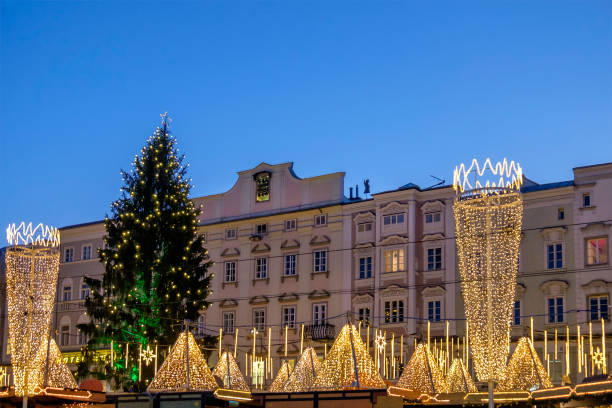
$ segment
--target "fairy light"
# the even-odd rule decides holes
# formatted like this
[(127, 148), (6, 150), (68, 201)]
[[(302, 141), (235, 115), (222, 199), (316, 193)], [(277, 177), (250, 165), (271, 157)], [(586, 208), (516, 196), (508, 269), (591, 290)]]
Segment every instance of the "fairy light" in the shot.
[[(79, 388), (69, 368), (62, 361), (62, 355), (54, 339), (49, 340), (49, 364), (47, 372), (47, 383), (48, 387), (59, 388), (67, 388), (72, 389)], [(39, 359), (46, 359), (47, 350), (46, 343), (45, 346), (40, 348), (40, 355)]]
[(222, 384), (222, 388), (227, 389), (250, 392), (250, 390), (245, 379), (240, 370), (232, 354), (224, 351), (212, 373), (219, 383)]
[(208, 391), (213, 391), (219, 387), (207, 364), (206, 360), (202, 354), (192, 333), (183, 330), (179, 335), (177, 340), (171, 348), (167, 357), (146, 390), (152, 392)]
[(33, 395), (37, 387), (43, 386), (45, 369), (47, 365), (47, 344), (49, 344), (49, 332), (56, 291), (60, 257), (58, 248), (60, 244), (59, 231), (55, 228), (39, 224), (33, 227), (31, 222), (26, 225), (23, 221), (20, 225), (12, 224), (6, 229), (9, 246), (5, 254), (9, 334), (9, 348), (13, 373), (15, 396), (24, 396)]
[(557, 342), (558, 336), (558, 331), (555, 327), (554, 348), (555, 346), (554, 355), (555, 360), (559, 359), (558, 358), (558, 346)]
[[(457, 194), (454, 204), (457, 249), (462, 282), (462, 293), (465, 304), (465, 312), (471, 333), (470, 340), (476, 373), (479, 381), (503, 380), (508, 350), (508, 339), (515, 291), (523, 208), (520, 193), (520, 186), (522, 182), (522, 171), (518, 163), (503, 161), (493, 165), (488, 158), (481, 167), (475, 159), (467, 169), (463, 164), (455, 169), (453, 186)], [(469, 177), (475, 178), (473, 184)], [(495, 182), (490, 180), (499, 177)]]
[(447, 384), (447, 392), (451, 393), (456, 392), (466, 393), (479, 391), (475, 385), (473, 380), (470, 375), (467, 371), (461, 359), (454, 359), (452, 363), (446, 380)]
[(286, 383), (289, 378), (289, 375), (291, 371), (291, 367), (289, 365), (288, 361), (284, 360), (282, 363), (280, 368), (274, 380), (269, 388), (269, 392), (283, 392)]
[(441, 370), (430, 350), (424, 344), (418, 344), (412, 356), (408, 362), (402, 374), (397, 382), (397, 387), (404, 388), (417, 392), (434, 394), (444, 392), (446, 392), (446, 383)]
[(589, 355), (591, 362), (591, 375), (593, 375), (594, 371), (594, 365), (592, 357), (593, 356), (593, 352), (592, 333), (592, 323), (593, 322), (589, 321)]
[(606, 352), (605, 335), (605, 324), (603, 316), (601, 319), (601, 324), (602, 336), (601, 340), (602, 346), (602, 353), (604, 357), (603, 360), (603, 374), (607, 374), (607, 356)]
[(269, 327), (268, 330), (268, 334), (267, 353), (267, 361), (268, 371), (270, 375), (272, 374), (272, 370), (271, 363), (272, 362), (271, 357), (271, 327)]
[[(360, 389), (381, 389), (385, 388), (385, 383), (376, 369), (374, 363), (361, 339), (358, 336), (357, 328), (351, 324), (346, 324), (334, 342), (316, 378), (313, 388), (324, 390), (340, 390), (350, 387), (357, 387), (357, 381)], [(358, 370), (357, 374), (354, 369)]]
[(286, 383), (283, 392), (306, 392), (310, 391), (315, 381), (317, 374), (321, 368), (321, 363), (318, 358), (316, 352), (313, 347), (309, 347), (304, 350), (289, 377)]
[(302, 322), (301, 327), (300, 345), (300, 354), (304, 353), (303, 352), (303, 348), (304, 332), (304, 325)]
[(498, 385), (496, 391), (527, 391), (534, 387), (538, 389), (549, 388), (553, 387), (552, 383), (537, 354), (529, 338), (523, 336), (519, 341), (515, 350), (507, 366), (505, 378)]
[(578, 373), (581, 373), (582, 365), (582, 352), (581, 341), (580, 326), (581, 325), (577, 324), (577, 359)]
[(287, 357), (288, 348), (288, 325), (285, 325), (284, 345), (284, 356)]
[(565, 371), (567, 376), (571, 375), (570, 374), (570, 338), (569, 325), (567, 325), (566, 328), (566, 333), (565, 350), (565, 354), (566, 370)]

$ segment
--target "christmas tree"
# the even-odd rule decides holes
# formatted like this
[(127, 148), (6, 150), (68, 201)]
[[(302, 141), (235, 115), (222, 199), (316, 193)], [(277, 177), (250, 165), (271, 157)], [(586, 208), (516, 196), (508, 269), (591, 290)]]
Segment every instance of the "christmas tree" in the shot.
[(283, 391), (288, 392), (309, 392), (321, 367), (321, 363), (318, 359), (316, 352), (311, 346), (305, 349), (286, 383)]
[(433, 394), (446, 392), (446, 384), (443, 375), (426, 345), (418, 344), (397, 383), (397, 387), (404, 388), (417, 392)]
[(461, 359), (454, 359), (451, 365), (447, 378), (447, 391), (452, 393), (457, 392), (467, 393), (472, 392), (477, 392), (477, 388), (475, 385), (473, 380), (470, 375), (467, 371)]
[(287, 361), (283, 361), (281, 366), (276, 376), (269, 389), (270, 392), (283, 392), (287, 381), (291, 372), (291, 368)]
[(537, 354), (534, 349), (530, 339), (526, 337), (522, 337), (512, 355), (505, 372), (505, 378), (497, 386), (496, 391), (527, 391), (534, 387), (538, 389), (549, 388), (553, 386), (550, 379)]
[(385, 388), (385, 384), (382, 378), (376, 369), (371, 357), (368, 353), (365, 345), (360, 337), (356, 327), (351, 324), (346, 324), (341, 331), (331, 348), (318, 374), (312, 389), (329, 390), (356, 389), (381, 389)]
[(200, 350), (192, 333), (188, 332), (181, 332), (178, 339), (173, 346), (168, 356), (148, 387), (146, 391), (153, 392), (205, 391), (213, 391), (219, 387), (209, 368), (205, 359)]
[[(102, 280), (87, 278), (86, 282), (91, 288), (91, 296), (84, 302), (92, 322), (78, 326), (91, 338), (84, 350), (84, 361), (79, 366), (79, 375), (114, 380), (114, 386), (133, 391), (143, 391), (153, 375), (153, 368), (143, 366), (143, 373), (138, 373), (139, 349), (151, 344), (171, 344), (177, 337), (184, 320), (196, 320), (206, 305), (210, 276), (207, 269), (212, 264), (203, 246), (204, 237), (196, 231), (200, 209), (195, 207), (188, 196), (192, 186), (183, 156), (179, 156), (175, 138), (169, 132), (167, 115), (162, 115), (162, 122), (133, 161), (131, 171), (122, 171), (124, 185), (121, 189), (121, 197), (111, 205), (111, 214), (104, 221), (106, 231), (104, 248), (98, 250), (99, 257), (105, 268)], [(110, 347), (112, 341), (115, 359), (113, 363), (93, 364), (95, 350)]]

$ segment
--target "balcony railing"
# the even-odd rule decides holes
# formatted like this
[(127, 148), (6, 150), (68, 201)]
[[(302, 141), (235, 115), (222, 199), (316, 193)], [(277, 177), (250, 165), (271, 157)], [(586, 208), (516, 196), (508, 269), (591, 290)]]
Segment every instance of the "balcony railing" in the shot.
[(304, 327), (304, 331), (305, 337), (315, 340), (334, 339), (335, 337), (335, 326), (327, 323), (308, 325)]
[(60, 311), (72, 311), (85, 310), (85, 301), (83, 300), (73, 300), (69, 301), (60, 301), (58, 306)]

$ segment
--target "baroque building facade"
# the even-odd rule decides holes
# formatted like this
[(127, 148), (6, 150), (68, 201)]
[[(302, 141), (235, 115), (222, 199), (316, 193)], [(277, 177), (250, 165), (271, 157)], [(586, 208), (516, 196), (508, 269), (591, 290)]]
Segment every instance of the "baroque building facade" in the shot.
[[(344, 172), (300, 179), (293, 171), (292, 162), (276, 165), (263, 164), (239, 173), (235, 185), (226, 192), (192, 199), (202, 207), (198, 230), (205, 235), (207, 251), (214, 262), (209, 307), (203, 312), (194, 329), (195, 334), (222, 335), (221, 348), (233, 349), (237, 330), (239, 363), (244, 370), (246, 353), (252, 351), (254, 330), (257, 355), (266, 356), (269, 334), (272, 339), (271, 352), (276, 369), (284, 356), (295, 359), (302, 345), (313, 344), (321, 356), (346, 320), (361, 321), (364, 340), (368, 329), (372, 345), (375, 328), (402, 340), (403, 361), (410, 355), (414, 342), (426, 339), (428, 330), (432, 338), (442, 339), (447, 331), (453, 340), (463, 338), (465, 325), (454, 237), (453, 188), (447, 185), (425, 189), (413, 184), (359, 198), (345, 195)], [(569, 326), (573, 337), (579, 325), (583, 334), (588, 333), (591, 322), (594, 338), (601, 338), (601, 319), (608, 323), (612, 274), (609, 239), (612, 222), (612, 163), (575, 168), (573, 180), (540, 185), (526, 178), (523, 189), (524, 215), (517, 290), (512, 323), (512, 341), (530, 333), (533, 318), (535, 347), (543, 358), (543, 333), (563, 335)], [(83, 281), (83, 276), (102, 277), (103, 270), (95, 251), (103, 245), (104, 227), (101, 221), (61, 228), (61, 262), (54, 319), (57, 341), (68, 363), (78, 360), (79, 350), (87, 340), (75, 327), (88, 319), (83, 300), (90, 291)], [(556, 383), (567, 370), (563, 340), (559, 341), (556, 359), (550, 336), (547, 348), (550, 358), (547, 364)], [(575, 365), (578, 358), (572, 344), (569, 361)], [(214, 366), (218, 354), (213, 350), (208, 361)], [(2, 352), (6, 359), (6, 340)]]

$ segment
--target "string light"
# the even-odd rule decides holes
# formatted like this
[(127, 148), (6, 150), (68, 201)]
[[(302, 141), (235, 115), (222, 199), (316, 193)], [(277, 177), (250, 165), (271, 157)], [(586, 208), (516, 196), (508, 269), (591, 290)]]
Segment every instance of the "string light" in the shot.
[[(522, 182), (522, 171), (519, 165), (505, 160), (493, 166), (488, 158), (481, 168), (475, 159), (468, 169), (463, 165), (455, 169), (454, 180), (454, 188), (459, 193), (454, 202), (457, 247), (467, 323), (471, 334), (469, 339), (477, 376), (480, 381), (490, 381), (503, 379), (509, 344), (508, 336), (515, 293), (523, 206), (520, 194), (520, 186)], [(479, 178), (485, 176), (501, 177), (497, 182), (482, 182)], [(471, 175), (476, 180), (472, 186), (469, 180)]]
[(226, 389), (249, 392), (250, 390), (245, 379), (240, 370), (232, 354), (224, 351), (216, 366), (212, 373), (219, 383), (223, 384), (222, 388)]
[(26, 224), (22, 222), (19, 226), (12, 224), (7, 229), (7, 239), (10, 245), (5, 253), (7, 281), (7, 296), (11, 362), (13, 369), (15, 396), (33, 395), (36, 387), (42, 387), (47, 359), (47, 347), (52, 313), (54, 304), (59, 267), (59, 249), (60, 239), (57, 229), (39, 224), (33, 228), (31, 223)]
[(282, 392), (289, 377), (291, 371), (291, 367), (289, 365), (288, 361), (284, 360), (274, 380), (269, 388), (269, 392)]
[(550, 388), (553, 386), (550, 379), (539, 358), (529, 338), (523, 336), (519, 341), (515, 350), (507, 366), (505, 378), (497, 386), (496, 391), (526, 391), (535, 387), (538, 389)]
[[(47, 383), (48, 387), (74, 389), (79, 388), (69, 368), (62, 361), (62, 355), (54, 339), (49, 340), (49, 365), (47, 375)], [(45, 347), (40, 348), (43, 360), (47, 351)]]
[(325, 359), (313, 386), (314, 389), (329, 390), (340, 390), (348, 388), (377, 389), (381, 389), (385, 388), (385, 383), (376, 369), (371, 357), (367, 352), (366, 348), (361, 339), (359, 338), (357, 328), (351, 324), (346, 324), (334, 342)]
[(202, 354), (192, 333), (188, 332), (181, 332), (177, 340), (171, 349), (168, 356), (163, 363), (161, 367), (149, 385), (146, 391), (153, 392), (160, 392), (199, 391), (213, 391), (219, 387), (207, 364), (206, 360)]
[(442, 392), (446, 392), (446, 383), (440, 368), (431, 352), (425, 344), (418, 344), (412, 356), (408, 362), (402, 374), (397, 382), (397, 387), (408, 389), (417, 392), (433, 394)]
[(456, 392), (468, 393), (472, 392), (478, 392), (473, 380), (470, 375), (465, 368), (465, 366), (461, 360), (462, 359), (454, 359), (452, 363), (446, 380), (447, 384), (447, 392), (451, 393)]
[(304, 350), (289, 377), (283, 390), (285, 392), (306, 392), (310, 391), (315, 381), (317, 374), (321, 368), (321, 363), (318, 358), (316, 352), (313, 347), (309, 347)]

